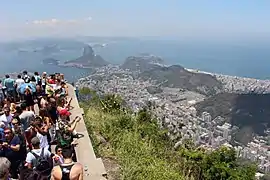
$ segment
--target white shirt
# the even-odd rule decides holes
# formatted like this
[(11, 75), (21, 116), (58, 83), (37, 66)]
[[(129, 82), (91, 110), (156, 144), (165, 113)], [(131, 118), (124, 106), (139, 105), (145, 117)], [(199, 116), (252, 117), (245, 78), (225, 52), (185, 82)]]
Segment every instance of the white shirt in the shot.
[(37, 131), (37, 135), (35, 135), (39, 138), (40, 142), (40, 148), (44, 148), (44, 149), (48, 150), (49, 146), (48, 139), (47, 140), (47, 135), (44, 135), (44, 136), (38, 132)]
[(30, 111), (23, 111), (21, 115), (19, 117), (21, 120), (21, 122), (25, 131), (26, 130), (29, 128), (30, 124), (30, 122), (34, 120), (35, 119), (35, 115), (34, 112)]
[(46, 79), (42, 78), (41, 81), (42, 81), (42, 85), (46, 85)]
[(16, 83), (18, 89), (22, 84), (24, 84), (25, 83), (23, 79), (19, 78), (21, 79), (16, 79), (15, 83)]
[(45, 99), (41, 98), (41, 99), (40, 103), (41, 107), (45, 108), (48, 103)]
[(8, 116), (7, 116), (4, 114), (0, 116), (0, 122), (3, 122), (5, 125), (5, 127), (8, 127), (12, 120), (12, 115), (11, 114)]
[[(26, 162), (30, 164), (33, 164), (33, 161), (37, 160), (36, 159), (34, 155), (30, 152), (29, 151), (26, 158)], [(46, 149), (44, 149), (44, 151), (43, 156), (49, 159), (51, 155), (50, 151)], [(34, 149), (31, 151), (40, 156), (42, 151), (42, 149)]]

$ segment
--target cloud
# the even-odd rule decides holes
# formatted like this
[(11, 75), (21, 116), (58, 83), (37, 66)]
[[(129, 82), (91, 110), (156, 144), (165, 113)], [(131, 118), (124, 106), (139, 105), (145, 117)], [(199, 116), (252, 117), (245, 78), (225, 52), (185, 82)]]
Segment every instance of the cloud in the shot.
[(34, 20), (30, 22), (28, 21), (24, 24), (28, 25), (42, 25), (46, 26), (63, 25), (74, 24), (78, 23), (82, 23), (87, 21), (91, 21), (92, 19), (92, 17), (86, 17), (88, 18), (78, 19), (73, 19), (63, 20), (54, 18), (45, 20)]
[(92, 17), (90, 16), (85, 19), (87, 21), (91, 21), (92, 19)]

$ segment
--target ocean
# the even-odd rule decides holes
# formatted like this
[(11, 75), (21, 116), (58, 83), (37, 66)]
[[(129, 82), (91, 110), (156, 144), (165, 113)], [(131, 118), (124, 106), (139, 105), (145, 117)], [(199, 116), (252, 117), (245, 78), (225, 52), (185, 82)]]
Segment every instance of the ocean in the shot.
[(123, 42), (114, 44), (98, 51), (104, 58), (116, 63), (121, 63), (128, 56), (140, 53), (150, 53), (162, 57), (167, 64), (179, 64), (187, 68), (196, 69), (208, 72), (214, 72), (223, 74), (264, 79), (270, 79), (270, 75), (269, 71), (270, 67), (270, 42), (236, 42), (200, 42), (202, 41), (194, 42), (168, 41), (163, 41), (151, 40), (153, 41), (127, 42)]
[[(264, 41), (235, 41), (229, 42), (191, 41), (169, 40), (128, 40), (130, 41), (109, 42), (107, 46), (102, 48), (94, 48), (96, 54), (100, 54), (104, 59), (114, 64), (121, 64), (128, 56), (137, 55), (141, 53), (147, 53), (159, 56), (163, 58), (166, 64), (179, 64), (187, 68), (198, 69), (204, 71), (224, 74), (262, 79), (270, 79), (270, 75), (269, 71), (270, 67), (270, 42)], [(42, 54), (32, 52), (30, 53), (19, 53), (16, 51), (0, 51), (0, 60), (1, 64), (0, 69), (0, 74), (4, 74), (10, 72), (16, 72), (27, 69), (29, 71), (37, 71), (41, 72), (45, 71), (49, 73), (58, 72), (64, 73), (69, 81), (75, 81), (79, 78), (87, 75), (91, 73), (91, 71), (86, 69), (80, 69), (69, 67), (60, 67), (52, 65), (43, 65), (42, 60), (49, 57), (64, 61), (79, 57), (83, 52), (77, 49), (73, 50), (63, 51), (45, 56)]]

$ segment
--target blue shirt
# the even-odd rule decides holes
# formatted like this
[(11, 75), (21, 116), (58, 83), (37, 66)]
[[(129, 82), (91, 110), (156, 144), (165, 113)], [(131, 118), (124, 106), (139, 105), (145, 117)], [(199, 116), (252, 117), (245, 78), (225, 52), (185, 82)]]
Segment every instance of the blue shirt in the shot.
[[(4, 152), (6, 157), (9, 159), (14, 159), (18, 158), (19, 152), (20, 151), (16, 152), (14, 151), (10, 148), (4, 148)], [(21, 141), (20, 143), (20, 138), (16, 135), (15, 134), (13, 138), (9, 143), (9, 145), (16, 146), (16, 145), (20, 145)]]
[(4, 86), (6, 86), (7, 90), (7, 91), (11, 91), (15, 89), (14, 86), (15, 80), (10, 78), (6, 78), (4, 81)]

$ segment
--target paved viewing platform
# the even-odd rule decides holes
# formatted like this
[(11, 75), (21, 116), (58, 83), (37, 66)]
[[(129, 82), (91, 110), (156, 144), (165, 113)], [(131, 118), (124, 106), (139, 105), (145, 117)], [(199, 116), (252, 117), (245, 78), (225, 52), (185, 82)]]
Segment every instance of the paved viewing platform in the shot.
[(84, 112), (82, 108), (80, 108), (78, 100), (75, 94), (74, 88), (72, 85), (68, 84), (68, 96), (72, 99), (71, 103), (71, 107), (72, 107), (70, 111), (71, 113), (71, 119), (73, 119), (77, 116), (78, 116), (83, 119), (81, 119), (76, 128), (76, 131), (85, 136), (77, 140), (77, 144), (75, 148), (77, 160), (80, 163), (84, 166), (84, 180), (105, 180), (106, 178), (106, 174), (107, 174), (103, 163), (101, 158), (97, 158), (94, 152), (94, 151), (85, 123), (83, 118)]

